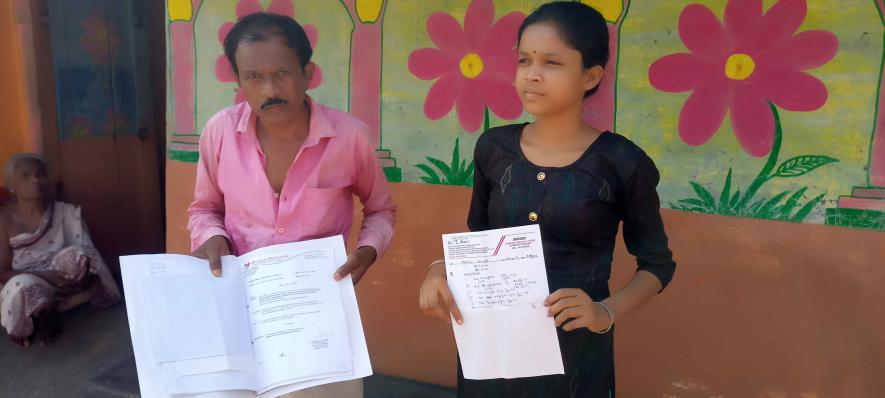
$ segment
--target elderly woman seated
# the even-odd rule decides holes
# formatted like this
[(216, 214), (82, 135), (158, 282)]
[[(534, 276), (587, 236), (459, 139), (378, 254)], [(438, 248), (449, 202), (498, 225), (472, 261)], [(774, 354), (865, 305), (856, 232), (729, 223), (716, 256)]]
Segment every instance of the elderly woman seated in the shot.
[(49, 194), (46, 166), (40, 156), (29, 154), (17, 154), (10, 159), (5, 168), (6, 182), (10, 197), (6, 204), (0, 206), (0, 323), (15, 343), (27, 346), (36, 338), (43, 344), (51, 342), (58, 334), (52, 315), (89, 301), (97, 307), (108, 307), (120, 301), (120, 293), (107, 267), (91, 241), (79, 207), (68, 203), (53, 200)]

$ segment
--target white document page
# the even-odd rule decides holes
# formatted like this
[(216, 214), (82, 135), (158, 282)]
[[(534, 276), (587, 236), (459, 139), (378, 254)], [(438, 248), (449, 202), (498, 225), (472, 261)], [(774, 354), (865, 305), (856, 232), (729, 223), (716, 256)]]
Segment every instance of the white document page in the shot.
[[(249, 341), (248, 319), (245, 306), (245, 294), (238, 268), (240, 263), (232, 255), (223, 259), (223, 278), (214, 278), (208, 273), (208, 261), (181, 255), (140, 255), (120, 257), (130, 334), (132, 338), (141, 395), (146, 398), (171, 396), (213, 390), (229, 390), (224, 397), (255, 397), (254, 391), (255, 381)], [(169, 348), (155, 345), (154, 333), (168, 334), (156, 331), (168, 323), (163, 323), (171, 314), (156, 307), (167, 307), (168, 300), (162, 298), (161, 291), (147, 289), (163, 278), (187, 278), (204, 276), (206, 282), (220, 290), (224, 299), (216, 303), (218, 320), (224, 327), (205, 326), (199, 328), (199, 332), (205, 334), (208, 340), (216, 342), (220, 339), (225, 345), (224, 362), (237, 362), (237, 358), (248, 357), (231, 367), (249, 366), (248, 372), (238, 369), (223, 370), (217, 366), (211, 366), (213, 373), (195, 375), (183, 377), (173, 377), (179, 370), (176, 365), (181, 362), (183, 373), (193, 373), (193, 369), (188, 366), (188, 362), (210, 360), (214, 357), (174, 362), (163, 362), (160, 354)], [(205, 308), (205, 302), (193, 306)], [(212, 301), (220, 295), (214, 294)], [(159, 316), (165, 320), (154, 319)], [(189, 308), (181, 312), (190, 312)]]
[[(351, 347), (353, 371), (347, 374), (338, 375), (324, 378), (293, 383), (274, 388), (258, 395), (258, 398), (272, 398), (289, 393), (324, 384), (361, 378), (372, 375), (372, 370), (364, 333), (356, 299), (355, 290), (350, 275), (337, 282), (347, 321), (349, 338)], [(345, 263), (347, 255), (343, 239), (340, 235), (332, 237), (303, 242), (298, 242), (272, 246), (256, 250), (252, 254), (270, 255), (275, 254), (283, 254), (301, 251), (320, 249), (332, 249), (334, 257), (334, 268), (336, 269)], [(332, 274), (328, 274), (330, 279)]]
[(556, 374), (563, 374), (564, 370), (554, 320), (546, 315), (547, 308), (543, 306), (544, 299), (549, 295), (540, 230), (537, 225), (476, 232), (443, 235), (448, 285), (463, 316), (463, 325), (452, 323), (464, 376), (469, 379), (517, 378)]
[(166, 325), (170, 327), (157, 327), (152, 330), (152, 337), (158, 360), (163, 362), (199, 359), (224, 355), (227, 351), (221, 333), (215, 332), (221, 329), (222, 325), (214, 297), (212, 281), (206, 280), (204, 275), (176, 273), (172, 275), (149, 275), (143, 279), (145, 291), (157, 292), (156, 296), (148, 298), (155, 303), (148, 308), (148, 314), (154, 325)]
[(257, 251), (240, 257), (242, 272), (246, 288), (253, 349), (259, 386), (259, 393), (282, 384), (342, 374), (352, 374), (351, 350), (344, 310), (338, 283), (332, 277), (335, 270), (333, 250), (329, 248), (293, 250), (282, 253), (265, 253)]

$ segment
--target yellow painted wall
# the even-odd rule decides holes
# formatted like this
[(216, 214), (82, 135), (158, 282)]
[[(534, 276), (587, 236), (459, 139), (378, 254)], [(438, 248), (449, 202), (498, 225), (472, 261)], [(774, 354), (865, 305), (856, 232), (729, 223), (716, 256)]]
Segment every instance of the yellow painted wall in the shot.
[(12, 153), (35, 150), (28, 132), (27, 119), (28, 111), (25, 91), (21, 44), (19, 30), (14, 17), (12, 0), (2, 0), (0, 4), (0, 39), (0, 59), (4, 60), (0, 64), (0, 118), (3, 122), (3, 126), (0, 130), (0, 160), (4, 165)]

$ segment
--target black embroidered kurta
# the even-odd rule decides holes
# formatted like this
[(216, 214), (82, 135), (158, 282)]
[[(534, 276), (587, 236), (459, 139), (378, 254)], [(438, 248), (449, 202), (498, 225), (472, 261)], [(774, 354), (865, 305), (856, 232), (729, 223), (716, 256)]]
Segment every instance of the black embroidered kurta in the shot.
[[(660, 202), (656, 190), (659, 174), (652, 160), (634, 143), (616, 133), (604, 132), (575, 163), (564, 167), (541, 167), (533, 164), (523, 156), (519, 143), (524, 124), (491, 128), (479, 138), (475, 150), (474, 188), (467, 224), (472, 231), (519, 226), (537, 223), (541, 228), (549, 288), (553, 292), (561, 288), (581, 288), (596, 302), (608, 297), (612, 258), (619, 224), (623, 221), (623, 234), (628, 251), (637, 258), (638, 269), (650, 272), (659, 278), (664, 287), (669, 283), (675, 269), (660, 214)], [(613, 330), (601, 336), (584, 328), (566, 333), (560, 327), (557, 331), (565, 368), (565, 375), (513, 379), (465, 380), (458, 364), (458, 396), (463, 398), (556, 397), (610, 398), (614, 396)]]

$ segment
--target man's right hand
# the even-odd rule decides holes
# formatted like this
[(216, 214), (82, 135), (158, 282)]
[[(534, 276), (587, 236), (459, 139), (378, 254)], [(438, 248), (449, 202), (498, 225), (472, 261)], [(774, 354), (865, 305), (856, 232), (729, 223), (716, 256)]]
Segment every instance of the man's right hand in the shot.
[(221, 257), (231, 254), (230, 250), (230, 246), (227, 238), (221, 235), (215, 235), (207, 240), (190, 255), (204, 259), (208, 259), (210, 264), (210, 270), (214, 276), (219, 277), (222, 275)]

